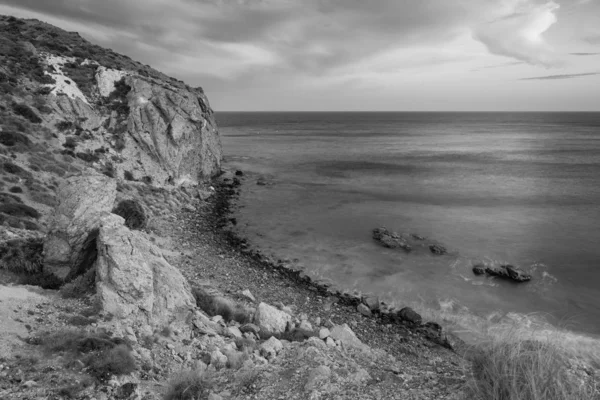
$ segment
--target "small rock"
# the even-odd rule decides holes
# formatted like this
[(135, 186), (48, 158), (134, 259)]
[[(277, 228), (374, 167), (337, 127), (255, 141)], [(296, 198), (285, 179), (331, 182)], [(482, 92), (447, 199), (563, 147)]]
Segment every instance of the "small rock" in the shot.
[(380, 309), (380, 302), (378, 297), (376, 296), (368, 296), (363, 299), (363, 302), (372, 312), (377, 311)]
[(241, 338), (243, 336), (241, 331), (238, 327), (234, 326), (231, 326), (227, 328), (228, 333), (232, 336), (237, 338)]
[(215, 350), (211, 353), (210, 358), (210, 365), (214, 366), (217, 370), (221, 369), (225, 367), (227, 362), (227, 357), (222, 353), (218, 350)]
[(441, 245), (433, 244), (429, 246), (430, 251), (434, 254), (437, 255), (442, 255), (447, 254), (447, 249)]
[(330, 337), (327, 337), (325, 340), (326, 345), (329, 347), (336, 347), (336, 345), (335, 340)]
[(34, 380), (30, 380), (23, 383), (23, 385), (24, 387), (29, 388), (36, 386), (37, 386), (37, 382), (33, 381)]
[(359, 313), (365, 316), (370, 317), (372, 314), (370, 308), (365, 305), (361, 303), (361, 304), (358, 305), (357, 310)]
[(308, 320), (302, 320), (298, 326), (298, 330), (299, 329), (307, 331), (311, 331), (314, 329)]
[(272, 337), (260, 345), (260, 354), (269, 360), (276, 357), (277, 353), (283, 349), (283, 345), (276, 337)]
[(208, 397), (207, 400), (224, 400), (222, 399), (224, 398), (219, 395), (212, 392), (211, 392)]
[(246, 289), (242, 291), (241, 294), (243, 296), (252, 302), (256, 302), (256, 300), (255, 298), (250, 291), (251, 290)]
[(257, 335), (258, 335), (260, 331), (260, 327), (254, 324), (248, 323), (243, 325), (239, 328), (241, 332), (246, 333), (251, 333)]
[(346, 346), (358, 348), (366, 348), (367, 346), (362, 343), (356, 336), (352, 329), (346, 324), (338, 325), (333, 327), (330, 332), (330, 338), (339, 341)]
[(321, 318), (319, 317), (317, 317), (314, 322), (315, 322), (315, 326), (317, 326), (317, 327), (321, 325)]
[(321, 328), (319, 331), (319, 338), (323, 340), (330, 336), (330, 330), (326, 328)]
[(473, 266), (472, 270), (475, 275), (481, 275), (485, 273), (485, 266), (481, 264), (476, 264), (478, 265)]
[(317, 388), (318, 386), (326, 381), (328, 381), (331, 375), (331, 369), (328, 367), (324, 365), (317, 367), (310, 371), (307, 381), (304, 387), (306, 392), (310, 392)]

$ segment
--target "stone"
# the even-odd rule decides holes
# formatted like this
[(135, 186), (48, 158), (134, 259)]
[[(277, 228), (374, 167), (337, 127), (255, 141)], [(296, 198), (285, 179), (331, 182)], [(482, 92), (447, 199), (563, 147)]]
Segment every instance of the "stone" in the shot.
[(447, 254), (447, 249), (443, 246), (437, 244), (428, 245), (431, 252), (432, 253), (435, 255), (442, 255)]
[(395, 314), (396, 319), (399, 319), (410, 324), (415, 325), (420, 325), (422, 322), (422, 318), (420, 314), (419, 314), (411, 308), (409, 307), (404, 307)]
[(306, 331), (313, 331), (313, 328), (309, 321), (305, 320), (302, 320), (298, 326), (298, 329)]
[(476, 275), (480, 275), (485, 274), (485, 265), (480, 264), (476, 264), (472, 269), (474, 274)]
[(129, 325), (136, 319), (153, 326), (164, 326), (171, 323), (178, 318), (186, 319), (195, 307), (195, 301), (187, 281), (180, 272), (166, 261), (159, 249), (144, 237), (143, 233), (130, 230), (124, 226), (124, 219), (116, 215), (112, 214), (102, 219), (97, 241), (96, 282), (97, 299), (103, 311), (121, 319), (126, 319)]
[(215, 191), (214, 189), (212, 190), (210, 190), (198, 189), (197, 193), (197, 197), (202, 201), (206, 201), (208, 200), (214, 195)]
[(377, 228), (373, 230), (373, 239), (383, 246), (388, 248), (395, 249), (400, 248), (408, 252), (412, 251), (412, 247), (406, 239), (395, 233), (389, 231), (385, 228)]
[(303, 389), (307, 392), (311, 392), (321, 385), (328, 381), (329, 381), (331, 374), (331, 370), (328, 366), (322, 365), (311, 370), (308, 376), (307, 381)]
[(330, 331), (330, 338), (340, 342), (344, 345), (349, 347), (358, 348), (367, 348), (356, 336), (352, 329), (346, 324), (334, 326)]
[(116, 180), (100, 174), (85, 174), (68, 178), (60, 185), (57, 195), (59, 202), (48, 224), (50, 230), (44, 242), (44, 272), (52, 275), (62, 281), (68, 281), (86, 272), (93, 265), (96, 255), (96, 239), (102, 218), (110, 214), (113, 208), (116, 196)]
[(207, 400), (223, 400), (223, 397), (218, 394), (211, 392), (207, 398)]
[(232, 326), (227, 328), (228, 333), (233, 337), (237, 338), (241, 338), (243, 335), (241, 331), (238, 327)]
[(251, 290), (246, 289), (241, 292), (241, 295), (252, 302), (256, 302), (256, 300), (255, 298), (250, 291)]
[(324, 340), (330, 336), (330, 330), (326, 328), (321, 328), (319, 331), (319, 338), (323, 340)]
[(251, 333), (257, 335), (258, 335), (260, 331), (260, 327), (254, 324), (248, 323), (246, 324), (245, 324), (240, 327), (240, 331), (244, 333)]
[(371, 316), (372, 316), (371, 310), (365, 305), (361, 303), (357, 307), (357, 311), (364, 316), (370, 317)]
[(260, 303), (254, 315), (254, 323), (260, 327), (261, 331), (274, 334), (277, 333), (283, 333), (286, 329), (287, 325), (291, 322), (291, 316), (288, 314), (272, 306), (265, 303)]
[(363, 302), (372, 312), (379, 311), (380, 309), (380, 302), (378, 297), (376, 296), (367, 296), (363, 298)]
[(494, 276), (520, 283), (525, 282), (531, 280), (531, 276), (518, 268), (514, 266), (509, 264), (501, 265), (486, 265), (481, 263), (473, 266), (473, 271), (476, 275), (480, 275), (484, 272), (491, 276)]
[(260, 346), (260, 354), (268, 360), (270, 360), (277, 356), (277, 355), (283, 348), (283, 343), (273, 336), (264, 342)]
[(331, 348), (336, 347), (336, 343), (335, 340), (330, 337), (327, 337), (325, 340), (326, 345)]

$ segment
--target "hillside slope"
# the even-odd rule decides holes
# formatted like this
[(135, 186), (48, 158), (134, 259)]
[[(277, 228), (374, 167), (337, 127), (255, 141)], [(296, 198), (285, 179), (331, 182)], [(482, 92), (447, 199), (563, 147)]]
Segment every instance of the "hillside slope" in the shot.
[(139, 181), (165, 187), (195, 184), (206, 181), (220, 172), (221, 144), (212, 109), (201, 88), (192, 88), (149, 67), (118, 54), (90, 43), (74, 32), (67, 32), (43, 22), (0, 16), (0, 177), (0, 225), (36, 230), (44, 226), (43, 218), (56, 203), (55, 192), (64, 176), (91, 168), (122, 181)]

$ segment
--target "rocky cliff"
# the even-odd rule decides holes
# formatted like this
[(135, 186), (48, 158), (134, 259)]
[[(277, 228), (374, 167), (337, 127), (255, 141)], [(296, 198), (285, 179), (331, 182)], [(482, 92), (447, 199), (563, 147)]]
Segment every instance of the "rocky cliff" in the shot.
[(139, 181), (165, 187), (195, 185), (208, 180), (220, 172), (221, 145), (212, 110), (202, 88), (192, 88), (149, 67), (86, 41), (76, 33), (67, 32), (39, 21), (0, 16), (0, 172), (3, 178), (0, 184), (0, 224), (35, 230), (56, 203), (56, 190), (64, 177), (91, 168), (120, 181)]

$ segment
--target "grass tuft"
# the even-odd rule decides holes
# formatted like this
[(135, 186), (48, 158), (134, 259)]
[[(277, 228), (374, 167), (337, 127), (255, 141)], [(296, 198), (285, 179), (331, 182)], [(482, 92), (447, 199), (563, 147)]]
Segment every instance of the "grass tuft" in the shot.
[(145, 212), (143, 208), (140, 203), (135, 200), (122, 200), (112, 212), (124, 218), (125, 220), (125, 225), (129, 228), (134, 230), (138, 230), (142, 229), (146, 226), (147, 222), (147, 217)]
[(198, 371), (189, 371), (178, 374), (170, 383), (168, 390), (164, 397), (164, 400), (204, 400), (208, 398), (209, 393), (209, 389), (211, 385), (210, 380), (206, 378), (203, 374)]
[(492, 339), (486, 343), (473, 348), (469, 355), (472, 360), (473, 372), (469, 387), (471, 398), (485, 400), (552, 400), (567, 399), (592, 400), (596, 398), (593, 383), (586, 374), (573, 367), (573, 357), (551, 340), (525, 340), (509, 334), (505, 337)]

